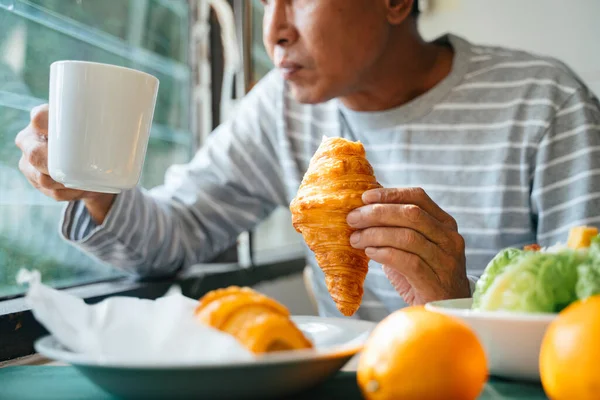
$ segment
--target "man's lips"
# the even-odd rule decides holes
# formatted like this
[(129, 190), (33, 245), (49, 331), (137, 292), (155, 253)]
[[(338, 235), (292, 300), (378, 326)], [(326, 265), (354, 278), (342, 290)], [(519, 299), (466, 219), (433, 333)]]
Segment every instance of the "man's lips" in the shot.
[(277, 66), (282, 73), (285, 79), (290, 79), (302, 69), (302, 65), (289, 61), (281, 61)]
[(281, 47), (276, 47), (274, 51), (274, 62), (276, 66), (282, 73), (285, 79), (291, 79), (295, 75), (303, 68), (302, 65), (290, 59), (286, 53), (285, 55), (285, 50)]

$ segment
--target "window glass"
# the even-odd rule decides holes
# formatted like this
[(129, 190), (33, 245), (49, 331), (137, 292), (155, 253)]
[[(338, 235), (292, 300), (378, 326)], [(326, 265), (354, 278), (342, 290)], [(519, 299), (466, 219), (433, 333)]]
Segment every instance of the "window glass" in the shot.
[(25, 290), (15, 284), (15, 275), (20, 268), (39, 269), (45, 282), (61, 287), (120, 277), (120, 272), (85, 255), (61, 239), (58, 233), (60, 219), (64, 205), (53, 201), (32, 188), (17, 168), (21, 153), (14, 144), (15, 135), (28, 124), (30, 108), (47, 101), (50, 63), (64, 59), (92, 61), (120, 65), (145, 71), (159, 77), (160, 85), (152, 131), (141, 181), (142, 186), (149, 188), (162, 183), (166, 168), (172, 164), (187, 162), (193, 153), (192, 136), (189, 131), (191, 74), (187, 61), (189, 15), (186, 0), (0, 0), (0, 297), (18, 294)]
[(251, 15), (252, 25), (251, 29), (252, 35), (250, 47), (252, 76), (251, 79), (251, 87), (255, 84), (273, 68), (273, 65), (264, 47), (262, 36), (262, 24), (264, 7), (260, 0), (252, 0), (252, 10)]
[(188, 9), (186, 0), (164, 0), (160, 1), (138, 0), (103, 0), (99, 2), (95, 0), (29, 0), (33, 6), (42, 8), (42, 11), (55, 13), (72, 20), (72, 24), (81, 24), (86, 31), (98, 30), (140, 48), (182, 63), (187, 63)]

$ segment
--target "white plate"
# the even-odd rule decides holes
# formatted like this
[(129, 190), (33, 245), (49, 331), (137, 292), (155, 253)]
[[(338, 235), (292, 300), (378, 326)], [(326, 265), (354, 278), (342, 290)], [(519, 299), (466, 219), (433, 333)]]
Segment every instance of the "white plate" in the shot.
[(118, 363), (99, 362), (66, 349), (50, 335), (40, 339), (35, 343), (35, 350), (48, 358), (72, 364), (97, 385), (106, 391), (121, 398), (163, 399), (167, 398), (246, 399), (254, 398), (258, 399), (279, 398), (308, 389), (326, 380), (337, 372), (356, 354), (360, 351), (375, 324), (371, 322), (346, 319), (325, 318), (305, 316), (294, 316), (293, 320), (314, 344), (316, 349), (285, 352), (268, 355), (246, 362), (203, 363), (180, 365), (141, 365)]
[(545, 314), (475, 311), (471, 309), (472, 299), (447, 300), (426, 304), (426, 309), (457, 317), (467, 323), (477, 334), (485, 349), (491, 374), (496, 376), (513, 379), (539, 381), (539, 352), (542, 340), (548, 325), (556, 318), (557, 314)]

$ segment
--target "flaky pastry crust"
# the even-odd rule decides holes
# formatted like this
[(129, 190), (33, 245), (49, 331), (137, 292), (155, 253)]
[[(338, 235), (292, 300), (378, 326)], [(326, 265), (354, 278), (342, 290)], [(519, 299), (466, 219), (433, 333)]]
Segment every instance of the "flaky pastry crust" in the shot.
[(363, 192), (382, 187), (377, 181), (372, 167), (366, 157), (365, 149), (360, 142), (354, 142), (341, 138), (324, 138), (321, 144), (311, 160), (296, 197), (290, 204), (293, 225), (302, 235), (309, 248), (313, 251), (320, 267), (324, 272), (327, 288), (339, 311), (346, 316), (352, 316), (358, 309), (362, 300), (364, 283), (368, 270), (368, 258), (363, 250), (353, 248), (350, 244), (350, 236), (355, 230), (348, 225), (346, 218), (351, 211), (364, 205), (362, 198)]

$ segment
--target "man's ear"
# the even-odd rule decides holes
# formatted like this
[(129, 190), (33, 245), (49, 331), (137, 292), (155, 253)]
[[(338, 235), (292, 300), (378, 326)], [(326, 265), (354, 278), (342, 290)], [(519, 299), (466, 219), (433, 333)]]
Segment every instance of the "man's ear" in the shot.
[(413, 7), (413, 3), (418, 0), (387, 0), (388, 14), (388, 20), (390, 24), (394, 25), (398, 25), (405, 21), (411, 15)]

